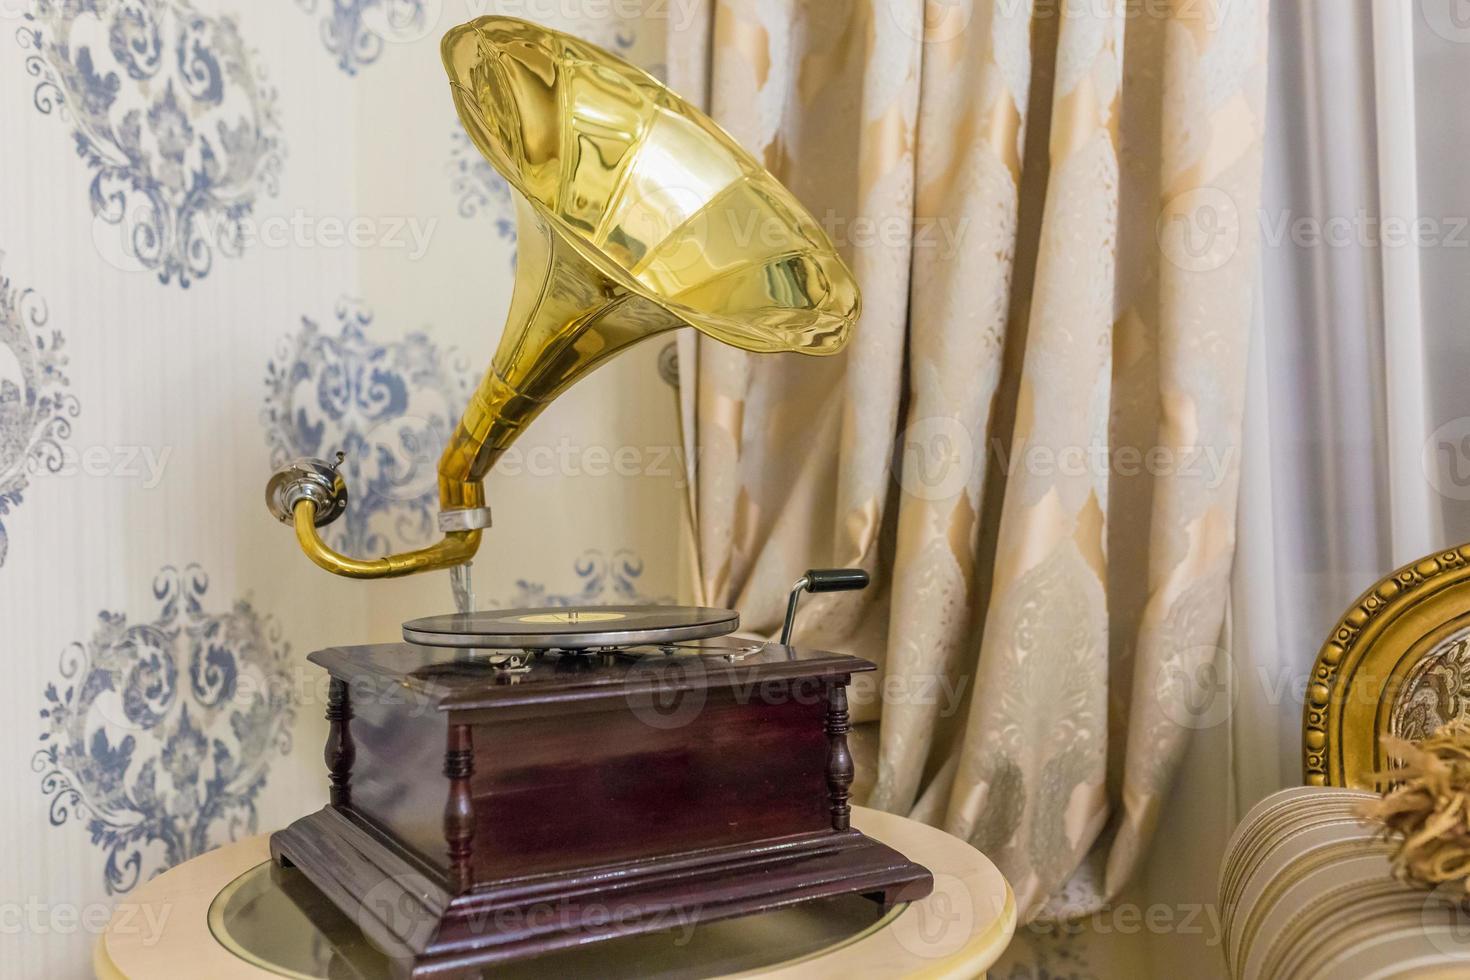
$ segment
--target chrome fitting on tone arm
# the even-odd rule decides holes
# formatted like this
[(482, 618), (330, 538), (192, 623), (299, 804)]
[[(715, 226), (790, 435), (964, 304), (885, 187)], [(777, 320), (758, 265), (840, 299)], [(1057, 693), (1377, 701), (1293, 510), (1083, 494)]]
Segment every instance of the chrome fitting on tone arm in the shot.
[(492, 527), (491, 511), (488, 507), (450, 509), (441, 511), (438, 516), (438, 529), (445, 532), (479, 530)]
[(344, 459), (344, 454), (338, 451), (334, 464), (315, 458), (297, 458), (276, 471), (269, 480), (266, 491), (266, 503), (272, 515), (286, 525), (293, 525), (296, 506), (303, 501), (310, 502), (314, 508), (314, 526), (321, 527), (330, 524), (344, 512), (348, 503), (348, 492), (345, 481), (337, 468)]
[(325, 543), (318, 530), (340, 517), (348, 503), (347, 487), (337, 468), (344, 456), (338, 452), (335, 464), (311, 457), (294, 460), (274, 473), (267, 486), (266, 503), (273, 516), (294, 529), (301, 548), (316, 565), (332, 573), (353, 578), (376, 578), (397, 577), (435, 569), (447, 568), (467, 562), (474, 556), (480, 542), (481, 528), (489, 525), (489, 509), (484, 507), (448, 512), (461, 525), (446, 531), (444, 538), (425, 548), (369, 560), (355, 559), (337, 552)]

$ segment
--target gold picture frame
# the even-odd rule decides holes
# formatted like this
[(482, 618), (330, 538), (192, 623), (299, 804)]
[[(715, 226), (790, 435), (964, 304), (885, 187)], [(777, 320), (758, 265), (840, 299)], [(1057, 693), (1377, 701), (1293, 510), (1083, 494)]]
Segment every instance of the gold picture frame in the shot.
[(1384, 734), (1419, 739), (1447, 720), (1470, 715), (1470, 544), (1412, 562), (1385, 577), (1360, 596), (1337, 623), (1317, 656), (1304, 698), (1302, 751), (1304, 781), (1308, 784), (1373, 789), (1372, 774), (1390, 767), (1380, 742)]

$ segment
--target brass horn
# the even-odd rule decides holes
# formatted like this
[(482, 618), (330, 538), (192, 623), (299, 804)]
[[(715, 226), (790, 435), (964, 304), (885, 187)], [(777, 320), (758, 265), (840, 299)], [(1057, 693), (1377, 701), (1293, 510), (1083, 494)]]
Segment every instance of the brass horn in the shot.
[(518, 263), (506, 328), (492, 362), (449, 441), (438, 464), (442, 539), (426, 548), (371, 560), (352, 559), (329, 548), (317, 532), (346, 508), (346, 486), (334, 466), (320, 460), (300, 459), (274, 474), (266, 491), (271, 513), (294, 527), (302, 549), (318, 565), (337, 574), (361, 578), (391, 577), (460, 564), (473, 557), (489, 518), (482, 481), (500, 455), (541, 410), (575, 381), (623, 349), (656, 334), (686, 325), (742, 350), (827, 355), (841, 350), (859, 313), (860, 296), (852, 275), (819, 225), (782, 185), (713, 121), (640, 69), (585, 41), (517, 19), (489, 15), (452, 29), (442, 40), (442, 55), (461, 122), (481, 152), (517, 193)]

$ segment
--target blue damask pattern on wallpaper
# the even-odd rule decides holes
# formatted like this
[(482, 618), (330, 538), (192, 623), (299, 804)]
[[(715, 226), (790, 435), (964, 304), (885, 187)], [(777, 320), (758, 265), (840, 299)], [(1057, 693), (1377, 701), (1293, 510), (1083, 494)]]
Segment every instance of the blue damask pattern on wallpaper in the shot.
[(439, 0), (297, 0), (298, 5), (309, 14), (320, 14), (320, 36), (327, 51), (336, 58), (338, 67), (349, 76), (354, 76), (364, 67), (375, 63), (383, 53), (385, 41), (401, 41), (419, 40), (435, 30), (438, 16), (441, 12)]
[(64, 464), (62, 444), (71, 434), (71, 420), (79, 414), (78, 398), (64, 390), (68, 385), (63, 334), (49, 327), (45, 302), (32, 290), (17, 286), (0, 270), (0, 567), (6, 562), (10, 543), (4, 519), (22, 504), (32, 476), (39, 472), (57, 472)]
[(676, 600), (670, 595), (650, 595), (641, 591), (639, 580), (644, 572), (644, 562), (630, 549), (618, 549), (610, 555), (594, 548), (585, 552), (574, 564), (574, 573), (580, 584), (578, 590), (567, 593), (550, 593), (543, 583), (517, 580), (515, 590), (505, 602), (498, 604), (504, 607), (560, 607), (576, 605), (672, 604)]
[(514, 267), (517, 235), (515, 209), (509, 185), (494, 169), (475, 146), (463, 129), (457, 128), (451, 135), (451, 145), (449, 169), (451, 176), (451, 189), (458, 201), (457, 210), (462, 217), (471, 218), (482, 215), (491, 221), (497, 237), (510, 246), (510, 265)]
[(227, 257), (241, 255), (247, 243), (246, 222), (262, 192), (275, 193), (284, 152), (273, 89), (230, 18), (201, 13), (186, 0), (36, 0), (16, 38), (28, 54), (25, 69), (36, 81), (32, 102), (41, 113), (60, 117), (71, 129), (77, 152), (93, 174), (88, 193), (94, 220), (93, 236), (102, 259), (126, 270), (149, 270), (164, 284), (175, 282), (185, 288), (211, 271), (216, 250)]
[(209, 579), (202, 568), (193, 564), (181, 570), (166, 566), (155, 579), (152, 590), (159, 608), (148, 621), (130, 622), (124, 613), (102, 611), (89, 641), (71, 644), (60, 656), (59, 679), (45, 688), (40, 748), (32, 758), (54, 827), (73, 819), (85, 823), (93, 844), (106, 854), (103, 881), (109, 893), (125, 892), (146, 878), (219, 845), (257, 832), (257, 801), (274, 757), (288, 753), (295, 712), (289, 654), (276, 623), (243, 600), (216, 612), (205, 607)]
[(351, 502), (343, 517), (324, 531), (332, 546), (351, 556), (373, 557), (426, 542), (436, 534), (438, 505), (437, 458), (463, 410), (476, 379), (465, 361), (452, 350), (441, 350), (424, 331), (412, 332), (392, 341), (373, 337), (373, 313), (359, 301), (344, 298), (336, 308), (334, 332), (304, 316), (299, 330), (284, 339), (266, 370), (266, 398), (261, 414), (274, 467), (304, 455), (331, 459), (339, 450)]

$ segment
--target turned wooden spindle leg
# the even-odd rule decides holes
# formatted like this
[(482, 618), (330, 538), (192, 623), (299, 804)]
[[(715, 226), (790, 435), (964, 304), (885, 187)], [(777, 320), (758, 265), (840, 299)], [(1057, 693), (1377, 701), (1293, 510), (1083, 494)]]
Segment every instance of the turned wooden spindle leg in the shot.
[(471, 790), (471, 777), (473, 773), (473, 745), (470, 725), (450, 724), (448, 732), (448, 740), (443, 772), (449, 780), (449, 790), (444, 815), (444, 832), (448, 850), (450, 885), (457, 892), (468, 891), (472, 881), (471, 855), (474, 830), (474, 817)]
[(330, 804), (344, 807), (350, 803), (350, 778), (355, 759), (355, 747), (350, 729), (350, 722), (353, 716), (348, 685), (346, 681), (333, 677), (330, 681), (325, 716), (330, 726), (324, 749), (324, 760), (328, 769)]
[(832, 682), (827, 685), (827, 707), (825, 730), (828, 740), (827, 781), (833, 830), (844, 831), (850, 829), (850, 789), (855, 773), (854, 763), (848, 746), (847, 735), (850, 729), (848, 707), (845, 682)]

